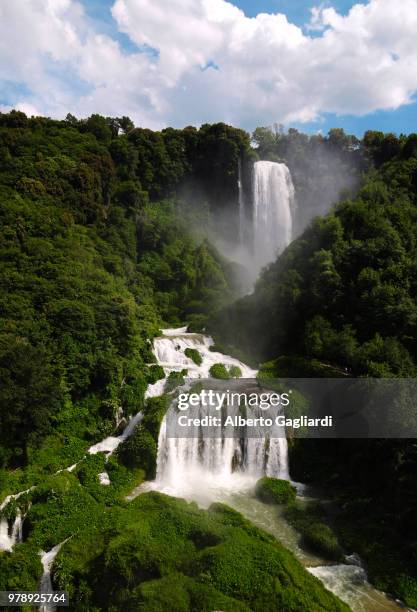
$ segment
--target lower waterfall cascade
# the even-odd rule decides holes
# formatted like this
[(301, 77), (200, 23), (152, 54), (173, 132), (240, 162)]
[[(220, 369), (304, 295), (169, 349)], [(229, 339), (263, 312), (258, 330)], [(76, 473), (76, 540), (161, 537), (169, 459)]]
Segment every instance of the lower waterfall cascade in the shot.
[[(238, 438), (231, 437), (205, 438), (201, 436), (177, 438), (167, 436), (166, 417), (161, 426), (158, 443), (157, 470), (156, 485), (167, 493), (180, 496), (193, 494), (203, 504), (206, 497), (208, 504), (217, 490), (220, 496), (222, 490), (239, 490), (250, 488), (261, 476), (265, 475), (288, 479), (288, 455), (285, 434), (278, 438), (246, 438), (244, 446)], [(227, 366), (238, 366), (242, 372), (243, 378), (255, 379), (257, 372), (235, 358), (210, 350), (214, 340), (201, 334), (187, 333), (185, 328), (164, 330), (164, 335), (154, 340), (154, 352), (159, 365), (163, 367), (166, 374), (187, 369), (187, 378), (210, 378), (209, 368), (216, 363), (222, 363)], [(201, 365), (197, 365), (183, 353), (188, 347), (199, 351), (202, 359)]]

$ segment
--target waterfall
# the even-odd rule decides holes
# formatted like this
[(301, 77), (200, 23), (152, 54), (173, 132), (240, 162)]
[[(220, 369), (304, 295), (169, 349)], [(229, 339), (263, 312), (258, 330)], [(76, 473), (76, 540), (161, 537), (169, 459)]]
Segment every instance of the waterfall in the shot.
[(22, 524), (23, 522), (20, 509), (18, 509), (16, 515), (13, 525), (10, 532), (9, 523), (6, 517), (2, 517), (0, 521), (0, 550), (8, 551), (11, 552), (15, 544), (22, 541), (23, 537), (23, 533)]
[[(257, 479), (266, 474), (280, 478), (288, 478), (287, 442), (283, 431), (276, 432), (277, 437), (235, 437), (224, 431), (218, 436), (213, 438), (203, 436), (201, 428), (197, 427), (190, 437), (170, 437), (167, 433), (167, 417), (165, 417), (160, 428), (158, 444), (156, 488), (170, 494), (194, 499), (203, 505), (210, 503), (214, 499), (224, 499), (224, 493), (245, 491), (253, 487)], [(243, 376), (253, 388), (253, 381), (257, 372), (235, 358), (210, 350), (213, 341), (210, 337), (200, 334), (187, 333), (183, 327), (177, 330), (164, 330), (164, 335), (154, 341), (154, 352), (158, 362), (164, 369), (165, 373), (187, 369), (187, 377), (206, 379), (210, 377), (209, 370), (214, 363), (222, 363), (227, 366), (236, 365), (241, 369)], [(184, 354), (187, 348), (193, 348), (199, 351), (203, 363), (198, 366)], [(208, 413), (209, 407), (199, 406), (193, 416), (203, 417)], [(161, 380), (155, 384), (161, 391)], [(245, 380), (238, 384), (245, 385)]]
[[(51, 578), (51, 569), (54, 561), (62, 546), (69, 538), (66, 539), (66, 540), (53, 547), (50, 551), (46, 552), (42, 551), (39, 553), (41, 557), (41, 561), (43, 569), (43, 573), (40, 581), (40, 585), (39, 589), (40, 593), (52, 593), (54, 590)], [(53, 604), (46, 604), (40, 608), (42, 612), (53, 612), (56, 610), (56, 606)]]
[(245, 235), (245, 214), (244, 193), (242, 179), (242, 163), (241, 158), (239, 158), (238, 167), (238, 194), (239, 216), (239, 243), (241, 246), (244, 245)]
[(255, 262), (258, 269), (271, 262), (287, 247), (292, 238), (292, 217), (295, 204), (295, 193), (290, 172), (286, 164), (266, 161), (259, 161), (254, 164), (253, 177), (253, 229)]

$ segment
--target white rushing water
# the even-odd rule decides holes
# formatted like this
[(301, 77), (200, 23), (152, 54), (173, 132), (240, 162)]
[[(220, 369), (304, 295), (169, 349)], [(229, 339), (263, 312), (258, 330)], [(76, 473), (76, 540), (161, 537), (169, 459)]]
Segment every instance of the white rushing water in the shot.
[(8, 520), (4, 517), (1, 518), (0, 523), (0, 550), (7, 551), (12, 551), (14, 545), (22, 540), (23, 521), (22, 519), (21, 512), (18, 508), (13, 524), (10, 528)]
[(239, 217), (239, 241), (240, 245), (244, 245), (245, 235), (246, 218), (245, 211), (245, 205), (244, 192), (242, 178), (242, 163), (239, 157), (238, 168), (238, 195)]
[(104, 453), (109, 457), (117, 448), (123, 441), (131, 435), (135, 428), (139, 423), (142, 417), (142, 413), (140, 412), (134, 416), (130, 419), (126, 427), (120, 435), (116, 436), (110, 436), (106, 438), (100, 442), (92, 446), (88, 450), (88, 454), (96, 454), (100, 452)]
[(255, 262), (258, 270), (265, 265), (273, 261), (289, 244), (292, 238), (293, 226), (293, 213), (295, 205), (295, 192), (290, 172), (286, 164), (267, 161), (259, 161), (254, 164), (253, 175), (253, 229)]
[[(250, 489), (259, 477), (265, 474), (288, 479), (287, 446), (285, 435), (277, 439), (255, 438), (247, 438), (243, 441), (223, 434), (215, 438), (204, 437), (201, 427), (196, 428), (192, 436), (188, 430), (188, 437), (171, 437), (167, 435), (167, 418), (162, 421), (158, 442), (157, 475), (155, 487), (171, 495), (193, 498), (202, 505), (208, 505), (215, 499), (221, 499), (225, 491)], [(163, 368), (167, 375), (173, 371), (187, 370), (187, 377), (206, 379), (210, 377), (209, 371), (212, 365), (222, 362), (226, 367), (239, 366), (243, 378), (255, 379), (257, 372), (237, 359), (221, 353), (210, 350), (214, 340), (205, 335), (186, 332), (186, 327), (172, 330), (164, 330), (164, 335), (154, 340), (154, 352), (158, 362)], [(203, 362), (197, 366), (185, 353), (186, 349), (198, 350)], [(209, 408), (200, 406), (192, 415), (202, 417), (209, 413)]]
[[(41, 561), (43, 569), (43, 574), (41, 578), (40, 585), (40, 589), (39, 589), (41, 593), (52, 593), (54, 590), (52, 583), (51, 576), (51, 569), (54, 561), (56, 557), (60, 550), (67, 540), (63, 541), (55, 546), (50, 550), (46, 552), (42, 551), (39, 553), (41, 557)], [(41, 607), (42, 612), (53, 612), (56, 610), (56, 606), (52, 604), (48, 604)]]

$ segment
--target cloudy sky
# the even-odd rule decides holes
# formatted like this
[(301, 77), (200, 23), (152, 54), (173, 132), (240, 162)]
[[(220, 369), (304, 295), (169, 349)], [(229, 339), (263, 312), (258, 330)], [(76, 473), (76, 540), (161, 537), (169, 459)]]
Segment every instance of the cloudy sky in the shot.
[(0, 0), (0, 111), (15, 107), (31, 114), (64, 117), (69, 112), (83, 118), (94, 112), (112, 116), (128, 115), (139, 125), (155, 128), (223, 121), (248, 129), (276, 122), (313, 132), (338, 125), (358, 134), (369, 128), (400, 132), (417, 131), (417, 0), (372, 0), (362, 3), (340, 0), (321, 3), (307, 0), (139, 0)]

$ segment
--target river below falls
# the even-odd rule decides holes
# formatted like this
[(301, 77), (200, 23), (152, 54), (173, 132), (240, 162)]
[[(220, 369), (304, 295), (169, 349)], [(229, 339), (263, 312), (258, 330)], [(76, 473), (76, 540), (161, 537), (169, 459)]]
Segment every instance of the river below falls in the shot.
[(223, 501), (240, 512), (255, 524), (276, 537), (287, 549), (291, 550), (298, 559), (309, 571), (323, 582), (326, 587), (349, 605), (353, 611), (362, 612), (397, 611), (404, 608), (391, 599), (371, 586), (367, 580), (366, 573), (360, 565), (351, 563), (332, 565), (327, 564), (323, 559), (303, 549), (299, 545), (300, 536), (286, 520), (283, 516), (283, 511), (275, 506), (264, 504), (251, 495), (247, 493), (242, 495), (234, 494)]

